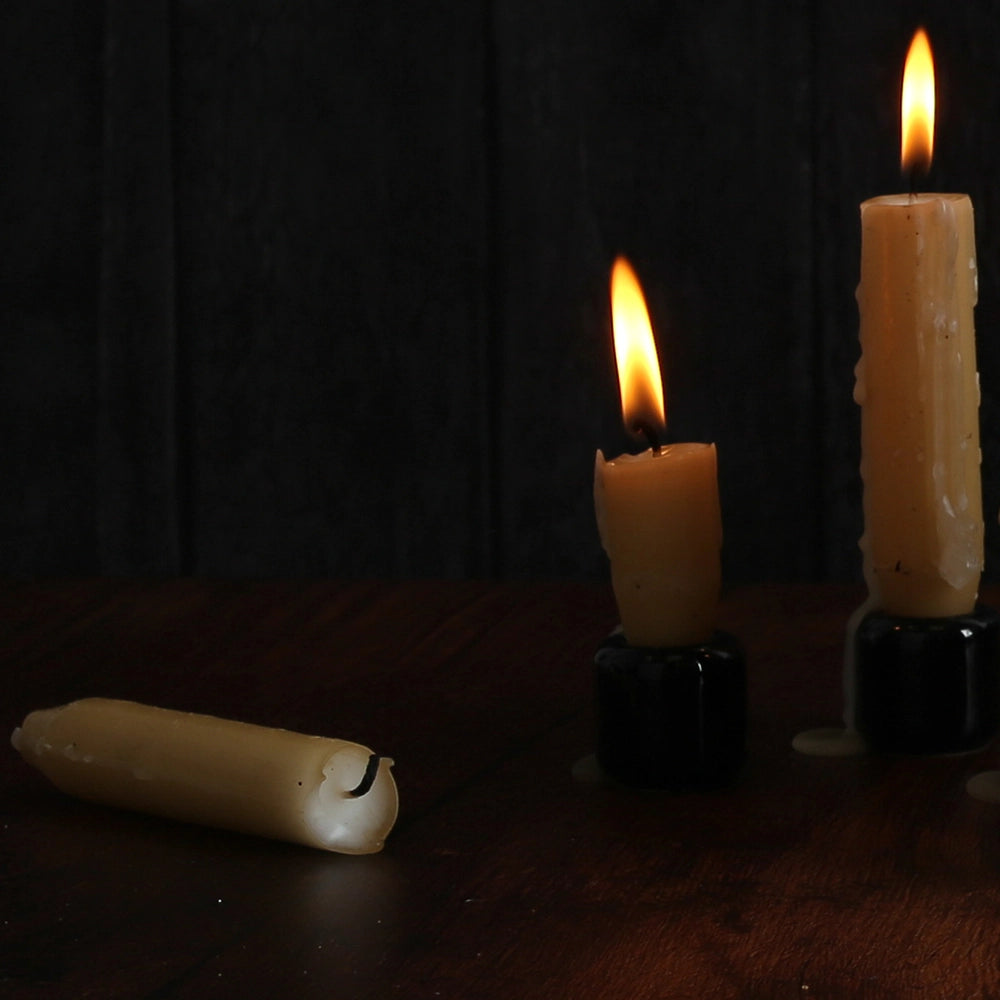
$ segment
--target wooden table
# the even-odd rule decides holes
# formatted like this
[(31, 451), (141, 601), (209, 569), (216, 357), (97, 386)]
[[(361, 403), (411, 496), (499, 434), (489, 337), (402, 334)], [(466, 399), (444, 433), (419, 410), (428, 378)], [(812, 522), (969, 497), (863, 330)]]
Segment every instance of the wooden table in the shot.
[(999, 765), (994, 750), (964, 757), (819, 759), (795, 754), (789, 741), (801, 728), (836, 723), (841, 713), (840, 664), (845, 619), (862, 595), (855, 587), (758, 587), (727, 596), (720, 622), (743, 638), (750, 671), (750, 761), (732, 789), (700, 794), (645, 793), (575, 780), (572, 765), (593, 749), (592, 653), (615, 619), (610, 588), (580, 584), (89, 581), (0, 583), (0, 669), (4, 678), (3, 723), (9, 732), (29, 710), (97, 693), (357, 740), (395, 757), (402, 813), (382, 855), (351, 857), (138, 816), (75, 801), (54, 790), (10, 748), (2, 753), (0, 996), (12, 998), (451, 998), (816, 998), (994, 997), (1000, 994), (1000, 808), (975, 801), (963, 789), (968, 775)]

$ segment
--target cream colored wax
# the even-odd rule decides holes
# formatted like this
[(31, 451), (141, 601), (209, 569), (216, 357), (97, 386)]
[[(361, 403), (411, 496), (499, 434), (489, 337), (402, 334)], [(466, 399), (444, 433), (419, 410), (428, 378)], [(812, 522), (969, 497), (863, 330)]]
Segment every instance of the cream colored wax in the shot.
[(855, 400), (860, 404), (865, 531), (861, 541), (865, 576), (874, 607), (905, 617), (942, 617), (971, 611), (975, 604), (983, 563), (983, 529), (978, 416), (979, 392), (976, 364), (973, 309), (978, 296), (972, 201), (961, 193), (882, 196), (862, 203), (861, 281), (858, 290), (862, 355), (856, 369)]
[[(122, 701), (93, 698), (31, 713), (12, 735), (13, 746), (61, 790), (81, 798), (161, 816), (280, 839), (347, 854), (379, 852), (398, 814), (398, 797), (388, 758), (375, 758), (369, 749), (357, 744)], [(364, 781), (371, 762), (375, 780)]]
[(720, 561), (722, 526), (717, 480), (717, 458), (714, 444), (684, 443), (649, 449), (638, 455), (626, 454), (608, 462), (599, 449), (595, 465), (595, 505), (601, 541), (610, 559), (613, 586), (626, 640), (632, 646), (657, 647), (688, 645), (707, 640), (712, 635), (721, 581)]

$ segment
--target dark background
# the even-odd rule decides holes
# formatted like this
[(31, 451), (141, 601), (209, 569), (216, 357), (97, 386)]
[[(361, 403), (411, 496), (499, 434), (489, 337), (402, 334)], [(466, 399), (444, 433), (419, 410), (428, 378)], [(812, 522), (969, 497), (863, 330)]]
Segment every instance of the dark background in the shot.
[(591, 500), (594, 449), (623, 450), (610, 334), (607, 275), (617, 252), (630, 256), (645, 287), (665, 369), (671, 439), (718, 442), (727, 581), (859, 578), (858, 410), (852, 400), (861, 199), (898, 190), (898, 99), (903, 60), (915, 27), (927, 26), (938, 66), (937, 156), (926, 189), (969, 191), (976, 206), (980, 273), (979, 338), (988, 573), (998, 555), (1000, 322), (1000, 64), (998, 3), (579, 0), (314, 0), (106, 0), (12, 0), (0, 13), (2, 260), (0, 307), (0, 572), (364, 576), (603, 576)]

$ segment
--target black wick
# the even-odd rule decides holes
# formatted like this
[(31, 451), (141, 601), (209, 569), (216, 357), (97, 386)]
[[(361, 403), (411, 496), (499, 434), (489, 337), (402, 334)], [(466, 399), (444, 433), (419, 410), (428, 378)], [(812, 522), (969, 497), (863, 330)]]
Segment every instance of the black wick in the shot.
[(916, 198), (919, 192), (918, 187), (919, 182), (926, 179), (928, 175), (930, 167), (930, 160), (921, 158), (912, 163), (909, 167), (904, 168), (904, 176), (908, 184), (910, 197), (911, 201)]
[(642, 434), (645, 438), (654, 452), (659, 452), (661, 445), (656, 431), (652, 425), (642, 420), (637, 420), (633, 422), (632, 428), (634, 432)]
[(364, 773), (358, 785), (347, 793), (350, 796), (355, 798), (364, 796), (372, 787), (377, 775), (382, 756), (373, 753), (370, 756)]

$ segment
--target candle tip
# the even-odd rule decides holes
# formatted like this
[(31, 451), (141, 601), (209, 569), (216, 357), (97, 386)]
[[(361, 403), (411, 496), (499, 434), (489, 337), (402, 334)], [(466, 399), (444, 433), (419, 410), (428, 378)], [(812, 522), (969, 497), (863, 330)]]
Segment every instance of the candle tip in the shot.
[(645, 437), (650, 446), (653, 451), (658, 453), (661, 447), (658, 435), (655, 428), (648, 422), (643, 420), (635, 420), (632, 426), (634, 432)]

